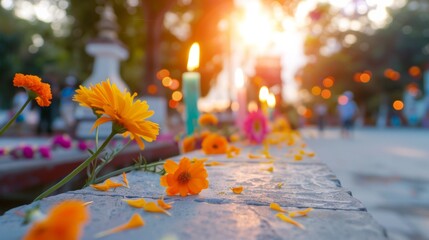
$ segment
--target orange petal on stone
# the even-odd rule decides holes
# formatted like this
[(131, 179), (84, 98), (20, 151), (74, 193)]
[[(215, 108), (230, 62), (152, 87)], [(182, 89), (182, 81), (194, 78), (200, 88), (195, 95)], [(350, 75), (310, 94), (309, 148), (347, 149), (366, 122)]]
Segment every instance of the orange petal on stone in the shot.
[(300, 151), (299, 149), (299, 154), (304, 155), (305, 155), (305, 151), (301, 149)]
[(263, 158), (264, 156), (259, 155), (255, 155), (250, 153), (248, 154), (248, 158), (253, 159)]
[(302, 216), (308, 216), (306, 215), (314, 209), (312, 208), (305, 208), (307, 209), (300, 210), (289, 212), (289, 216), (291, 217)]
[(273, 210), (280, 212), (285, 212), (283, 213), (288, 212), (282, 208), (279, 204), (272, 202), (274, 203), (270, 203), (270, 208)]
[(103, 183), (106, 185), (110, 188), (124, 187), (122, 186), (125, 186), (121, 183), (115, 182), (109, 179), (108, 179)]
[(167, 214), (167, 215), (171, 216), (171, 214), (167, 211), (161, 207), (159, 206), (154, 202), (150, 202), (146, 203), (143, 207), (144, 210), (148, 212), (161, 213)]
[(244, 187), (243, 186), (240, 186), (236, 187), (232, 187), (231, 190), (232, 190), (234, 194), (241, 194), (242, 190), (243, 192)]
[(303, 155), (296, 154), (295, 156), (294, 154), (294, 159), (297, 161), (299, 161), (303, 159), (302, 156)]
[(166, 203), (163, 198), (162, 196), (162, 198), (157, 200), (158, 205), (162, 208), (166, 210), (171, 209), (172, 207), (171, 203)]
[(279, 213), (275, 215), (277, 216), (276, 217), (280, 219), (285, 222), (292, 224), (302, 229), (305, 229), (305, 227), (300, 223), (294, 220), (287, 216), (283, 213)]
[(129, 183), (125, 172), (123, 172), (122, 175), (122, 180), (125, 184), (126, 187), (129, 188)]
[(269, 167), (269, 168), (265, 170), (268, 171), (272, 173), (274, 170), (274, 168), (273, 167)]
[(280, 189), (282, 188), (283, 184), (284, 183), (277, 183), (275, 187), (275, 188)]
[(124, 224), (114, 228), (104, 231), (99, 233), (94, 236), (95, 238), (99, 238), (107, 236), (111, 234), (112, 234), (127, 230), (144, 226), (144, 221), (143, 219), (139, 214), (135, 213), (130, 219), (127, 223)]
[(270, 161), (262, 162), (258, 162), (261, 164), (270, 164), (274, 163), (274, 160), (268, 160)]
[(123, 201), (127, 203), (130, 206), (136, 208), (143, 208), (146, 203), (147, 203), (144, 198), (140, 198), (136, 199), (123, 199)]
[(315, 155), (315, 153), (313, 152), (309, 152), (308, 151), (307, 156), (312, 157), (316, 156)]
[(90, 186), (95, 189), (99, 191), (107, 191), (111, 188), (109, 186), (103, 183), (104, 184), (91, 184)]
[(213, 161), (205, 163), (205, 166), (219, 166), (224, 165), (226, 164), (216, 161)]
[(85, 202), (84, 201), (83, 206), (87, 206), (93, 203), (93, 201), (87, 201), (89, 202)]

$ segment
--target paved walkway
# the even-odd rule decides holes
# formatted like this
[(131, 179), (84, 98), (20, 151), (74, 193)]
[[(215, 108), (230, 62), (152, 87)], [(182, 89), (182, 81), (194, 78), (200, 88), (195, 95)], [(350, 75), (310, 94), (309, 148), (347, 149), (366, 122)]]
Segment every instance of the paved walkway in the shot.
[(310, 147), (314, 149), (318, 155), (335, 173), (341, 181), (342, 185), (353, 192), (353, 196), (362, 201), (372, 216), (382, 225), (386, 228), (391, 239), (429, 239), (429, 129), (358, 129), (351, 139), (341, 139), (339, 129), (329, 129), (323, 136), (318, 136), (317, 131), (313, 129), (306, 129), (304, 134)]
[[(166, 202), (174, 201), (171, 217), (161, 214), (155, 214), (132, 208), (122, 201), (123, 198), (138, 198), (143, 197), (147, 200), (155, 200), (164, 195), (165, 189), (159, 185), (160, 175), (138, 171), (127, 174), (131, 189), (119, 188), (114, 191), (102, 192), (87, 188), (47, 198), (40, 202), (42, 211), (46, 212), (53, 204), (65, 199), (81, 199), (94, 202), (89, 207), (91, 214), (91, 221), (85, 226), (84, 239), (93, 239), (94, 234), (126, 222), (133, 213), (139, 212), (145, 220), (145, 226), (139, 229), (131, 230), (104, 238), (107, 239), (254, 239), (386, 239), (384, 231), (366, 210), (360, 201), (352, 197), (346, 189), (342, 188), (332, 171), (322, 162), (316, 158), (305, 157), (302, 161), (294, 161), (290, 151), (298, 151), (298, 148), (272, 147), (270, 151), (274, 158), (274, 163), (268, 163), (268, 159), (261, 158), (257, 159), (249, 158), (247, 153), (260, 154), (261, 149), (254, 147), (247, 147), (239, 156), (232, 159), (222, 155), (208, 157), (208, 161), (219, 161), (225, 165), (207, 167), (210, 184), (208, 189), (202, 191), (200, 195), (183, 198), (179, 197), (167, 197)], [(21, 239), (28, 226), (21, 225), (22, 219), (15, 214), (16, 211), (24, 211), (35, 204), (23, 206), (11, 210), (0, 218), (0, 234), (7, 239)], [(305, 230), (275, 218), (276, 212), (268, 208), (271, 202), (276, 202), (288, 210), (311, 207), (315, 209), (306, 217), (294, 218), (305, 226)], [(234, 194), (229, 188), (242, 185), (245, 189), (241, 194)], [(200, 150), (186, 155), (192, 157), (207, 157)], [(268, 171), (268, 167), (273, 167), (273, 172)], [(284, 183), (281, 188), (276, 187), (280, 183)], [(121, 181), (117, 176), (116, 181)]]

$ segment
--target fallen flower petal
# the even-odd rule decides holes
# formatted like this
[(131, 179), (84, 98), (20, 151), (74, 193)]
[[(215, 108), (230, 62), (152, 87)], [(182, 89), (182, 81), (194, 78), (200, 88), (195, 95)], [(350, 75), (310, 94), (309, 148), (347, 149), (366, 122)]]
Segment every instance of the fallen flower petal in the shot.
[(258, 162), (261, 164), (270, 164), (274, 163), (274, 160), (268, 160), (270, 161), (262, 162)]
[(157, 203), (153, 202), (147, 202), (143, 207), (144, 210), (148, 212), (161, 213), (167, 214), (167, 215), (171, 216), (171, 214), (167, 211), (161, 207), (155, 204)]
[(89, 202), (85, 202), (84, 201), (83, 206), (87, 206), (93, 203), (93, 201), (87, 201)]
[(300, 151), (299, 149), (299, 154), (304, 155), (306, 154), (304, 150), (302, 148)]
[(226, 164), (217, 161), (213, 161), (211, 162), (205, 163), (205, 166), (219, 166), (224, 165)]
[(263, 158), (264, 156), (259, 155), (255, 155), (250, 153), (248, 154), (248, 158), (252, 159)]
[(292, 217), (301, 216), (305, 216), (314, 209), (312, 208), (305, 208), (307, 209), (300, 210), (289, 212), (289, 216)]
[(142, 217), (139, 214), (135, 213), (130, 219), (127, 223), (124, 224), (114, 228), (104, 231), (99, 233), (94, 236), (95, 238), (99, 238), (107, 236), (111, 234), (112, 234), (127, 230), (144, 226), (144, 221)]
[(105, 184), (111, 188), (123, 187), (124, 185), (121, 183), (115, 182), (109, 179), (107, 179), (104, 184)]
[(123, 172), (122, 175), (122, 180), (125, 184), (126, 187), (129, 188), (129, 183), (125, 172)]
[(97, 190), (102, 191), (107, 191), (111, 188), (115, 188), (124, 186), (123, 184), (116, 182), (113, 181), (109, 179), (106, 180), (106, 181), (101, 184), (91, 184), (90, 186)]
[(308, 151), (307, 156), (312, 157), (316, 156), (315, 155), (315, 153), (313, 152), (309, 152)]
[(295, 160), (298, 161), (302, 160), (303, 159), (302, 155), (296, 154), (294, 157)]
[(102, 184), (91, 184), (90, 186), (95, 189), (99, 191), (108, 191), (110, 189), (108, 185), (105, 185), (104, 183)]
[(287, 211), (282, 208), (279, 204), (272, 202), (274, 203), (270, 203), (270, 208), (273, 210), (286, 213)]
[(305, 227), (300, 223), (294, 220), (287, 216), (283, 213), (279, 213), (275, 215), (277, 216), (276, 217), (280, 219), (285, 222), (292, 224), (302, 229), (305, 229)]
[(283, 185), (283, 183), (277, 183), (276, 186), (277, 189), (281, 189)]
[(274, 170), (274, 168), (272, 167), (269, 167), (269, 168), (265, 170), (272, 173)]
[(171, 209), (172, 207), (171, 203), (166, 203), (163, 198), (163, 197), (159, 199), (158, 198), (157, 202), (160, 207), (166, 210)]
[(241, 194), (242, 190), (243, 192), (244, 187), (243, 186), (239, 186), (237, 187), (233, 187), (230, 189), (234, 192), (233, 193), (237, 194)]
[(147, 203), (144, 198), (140, 198), (136, 199), (123, 199), (123, 201), (127, 203), (130, 206), (136, 208), (143, 208), (146, 203)]

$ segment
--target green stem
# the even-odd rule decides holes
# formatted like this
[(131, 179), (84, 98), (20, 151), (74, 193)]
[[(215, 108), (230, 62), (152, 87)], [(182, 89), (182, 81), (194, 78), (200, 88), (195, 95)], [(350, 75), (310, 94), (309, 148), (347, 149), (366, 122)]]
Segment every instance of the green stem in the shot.
[(1, 128), (0, 132), (0, 136), (4, 133), (17, 118), (22, 112), (25, 108), (32, 100), (33, 99), (29, 97), (25, 103), (19, 110), (9, 121), (6, 125)]
[(116, 133), (115, 131), (111, 131), (113, 132), (108, 136), (99, 149), (91, 156), (82, 163), (69, 174), (65, 177), (59, 182), (47, 190), (37, 197), (34, 201), (40, 200), (48, 196), (65, 184), (68, 182), (79, 173), (89, 165), (93, 160), (97, 158), (97, 157), (104, 149), (105, 148)]
[(99, 183), (104, 181), (105, 180), (118, 175), (123, 173), (121, 172), (129, 172), (129, 171), (142, 169), (146, 167), (148, 167), (162, 165), (166, 162), (162, 161), (161, 162), (157, 162), (143, 165), (135, 165), (123, 168), (109, 173), (95, 180), (94, 183)]

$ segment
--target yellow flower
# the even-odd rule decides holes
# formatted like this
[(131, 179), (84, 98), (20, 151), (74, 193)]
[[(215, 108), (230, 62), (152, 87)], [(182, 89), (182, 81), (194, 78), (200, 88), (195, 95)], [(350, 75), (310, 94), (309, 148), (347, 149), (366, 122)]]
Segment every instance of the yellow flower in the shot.
[(292, 224), (302, 229), (305, 229), (305, 227), (300, 223), (290, 218), (284, 214), (283, 213), (279, 213), (275, 215), (277, 216), (276, 217), (280, 219), (285, 222)]
[(300, 210), (289, 212), (289, 216), (292, 217), (301, 216), (305, 216), (314, 209), (312, 208), (305, 208), (307, 209)]
[(92, 187), (97, 190), (102, 191), (107, 191), (111, 188), (115, 188), (124, 186), (123, 184), (115, 182), (109, 179), (106, 180), (106, 181), (101, 184), (95, 184), (89, 185)]
[(166, 191), (167, 195), (175, 195), (179, 193), (183, 198), (189, 194), (194, 195), (200, 193), (204, 189), (208, 188), (207, 172), (204, 166), (204, 161), (196, 160), (193, 164), (187, 157), (183, 157), (178, 164), (171, 160), (166, 160), (164, 167), (167, 174), (160, 178), (160, 184), (167, 188)]
[(208, 113), (204, 113), (206, 114), (201, 115), (198, 121), (201, 126), (204, 126), (213, 125), (213, 126), (218, 124), (218, 120), (216, 116), (212, 114)]
[(127, 230), (144, 226), (144, 221), (142, 217), (138, 214), (136, 213), (132, 215), (132, 216), (128, 222), (124, 224), (114, 228), (101, 232), (95, 235), (95, 238), (99, 238), (103, 237), (116, 233)]
[(130, 137), (131, 140), (135, 140), (141, 149), (144, 149), (144, 144), (142, 139), (148, 142), (154, 141), (159, 133), (159, 127), (156, 123), (146, 120), (154, 114), (154, 111), (149, 110), (149, 106), (146, 101), (136, 100), (135, 101), (136, 93), (132, 95), (127, 91), (121, 92), (115, 84), (111, 84), (109, 80), (108, 80), (92, 86), (88, 89), (82, 86), (76, 93), (73, 100), (79, 102), (82, 106), (91, 108), (97, 114), (102, 115), (95, 122), (92, 129), (107, 122), (112, 122), (117, 132), (122, 133), (123, 137)]
[(232, 190), (234, 194), (241, 194), (241, 193), (244, 189), (244, 187), (243, 186), (240, 186), (236, 187), (232, 187), (231, 190)]
[(270, 203), (270, 208), (276, 211), (281, 212), (288, 212), (282, 208), (279, 204), (272, 202), (274, 203)]
[(23, 239), (26, 240), (55, 240), (59, 239), (68, 240), (72, 240), (79, 239), (81, 235), (83, 226), (87, 221), (89, 217), (89, 214), (82, 201), (76, 200), (67, 200), (53, 207), (48, 213), (46, 218), (40, 221), (35, 222), (31, 227)]
[(42, 107), (46, 107), (50, 105), (51, 103), (52, 95), (50, 85), (46, 83), (41, 82), (41, 78), (37, 76), (31, 75), (26, 75), (18, 73), (14, 75), (13, 84), (13, 85), (17, 87), (23, 87), (28, 91), (30, 96), (34, 97), (38, 105)]
[(227, 152), (228, 148), (228, 143), (225, 137), (215, 134), (210, 134), (209, 136), (205, 137), (202, 143), (202, 150), (203, 150), (205, 154), (224, 154)]

